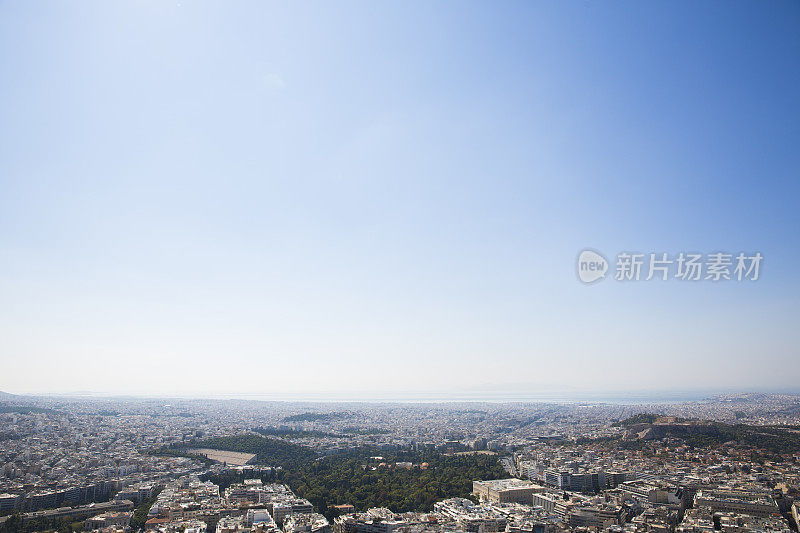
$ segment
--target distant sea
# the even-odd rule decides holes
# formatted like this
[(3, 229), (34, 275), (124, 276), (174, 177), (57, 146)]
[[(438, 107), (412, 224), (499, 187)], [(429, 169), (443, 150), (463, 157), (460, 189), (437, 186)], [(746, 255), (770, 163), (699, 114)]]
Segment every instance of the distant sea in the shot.
[(706, 400), (717, 392), (689, 392), (610, 394), (593, 394), (589, 393), (567, 394), (551, 394), (541, 395), (526, 393), (493, 393), (489, 394), (427, 393), (380, 396), (376, 395), (353, 396), (330, 394), (251, 394), (211, 395), (215, 399), (236, 399), (262, 401), (321, 402), (425, 403), (459, 403), (463, 402), (490, 403), (557, 403), (580, 404), (663, 404)]
[(124, 395), (109, 393), (85, 391), (59, 394), (47, 393), (32, 396), (87, 398), (145, 399), (232, 400), (275, 402), (325, 403), (527, 403), (551, 403), (584, 405), (603, 404), (628, 405), (645, 404), (664, 404), (703, 401), (722, 394), (772, 393), (797, 394), (796, 390), (729, 390), (647, 391), (603, 392), (556, 390), (524, 392), (467, 391), (388, 393), (384, 395), (377, 393), (363, 393), (356, 396), (342, 393), (323, 392), (289, 393), (244, 393), (240, 392), (228, 393), (205, 391), (195, 393), (149, 394), (136, 394)]

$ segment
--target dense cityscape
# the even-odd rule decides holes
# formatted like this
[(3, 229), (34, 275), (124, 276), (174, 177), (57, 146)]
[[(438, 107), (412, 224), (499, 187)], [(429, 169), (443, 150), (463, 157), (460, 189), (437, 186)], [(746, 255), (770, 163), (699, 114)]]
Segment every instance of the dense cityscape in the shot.
[(259, 401), (18, 396), (3, 394), (0, 415), (0, 531), (194, 532), (373, 533), (403, 532), (556, 533), (569, 531), (689, 533), (797, 530), (800, 489), (800, 395), (760, 394), (720, 395), (697, 401), (651, 404), (575, 403), (303, 403)]

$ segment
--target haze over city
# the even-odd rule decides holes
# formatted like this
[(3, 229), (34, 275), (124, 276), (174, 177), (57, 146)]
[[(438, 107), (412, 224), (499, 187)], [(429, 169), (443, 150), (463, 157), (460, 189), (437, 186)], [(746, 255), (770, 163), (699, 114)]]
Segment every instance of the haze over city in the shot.
[(431, 0), (383, 1), (32, 0), (0, 3), (0, 533), (798, 533), (800, 529), (800, 238), (800, 4), (797, 0), (676, 2)]

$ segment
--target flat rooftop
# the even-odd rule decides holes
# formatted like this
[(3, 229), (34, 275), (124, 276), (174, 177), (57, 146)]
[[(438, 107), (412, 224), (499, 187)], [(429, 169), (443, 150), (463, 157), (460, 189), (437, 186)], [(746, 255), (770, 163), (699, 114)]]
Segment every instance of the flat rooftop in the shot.
[(509, 479), (504, 479), (480, 481), (474, 481), (474, 484), (488, 488), (492, 490), (507, 490), (531, 488), (541, 488), (541, 486), (526, 480), (514, 478), (507, 478)]

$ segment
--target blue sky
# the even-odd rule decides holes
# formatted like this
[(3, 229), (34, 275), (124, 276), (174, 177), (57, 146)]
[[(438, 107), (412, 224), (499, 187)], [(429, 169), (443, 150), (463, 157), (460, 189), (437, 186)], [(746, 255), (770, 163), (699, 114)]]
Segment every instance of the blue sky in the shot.
[[(0, 3), (0, 355), (0, 390), (19, 392), (91, 391), (144, 394), (396, 397), (419, 395), (563, 395), (636, 390), (798, 390), (800, 222), (797, 206), (800, 189), (800, 4), (740, 2), (441, 2), (217, 3), (177, 2)], [(762, 252), (762, 279), (748, 283), (578, 283), (575, 256), (588, 246), (613, 257), (619, 252)]]

